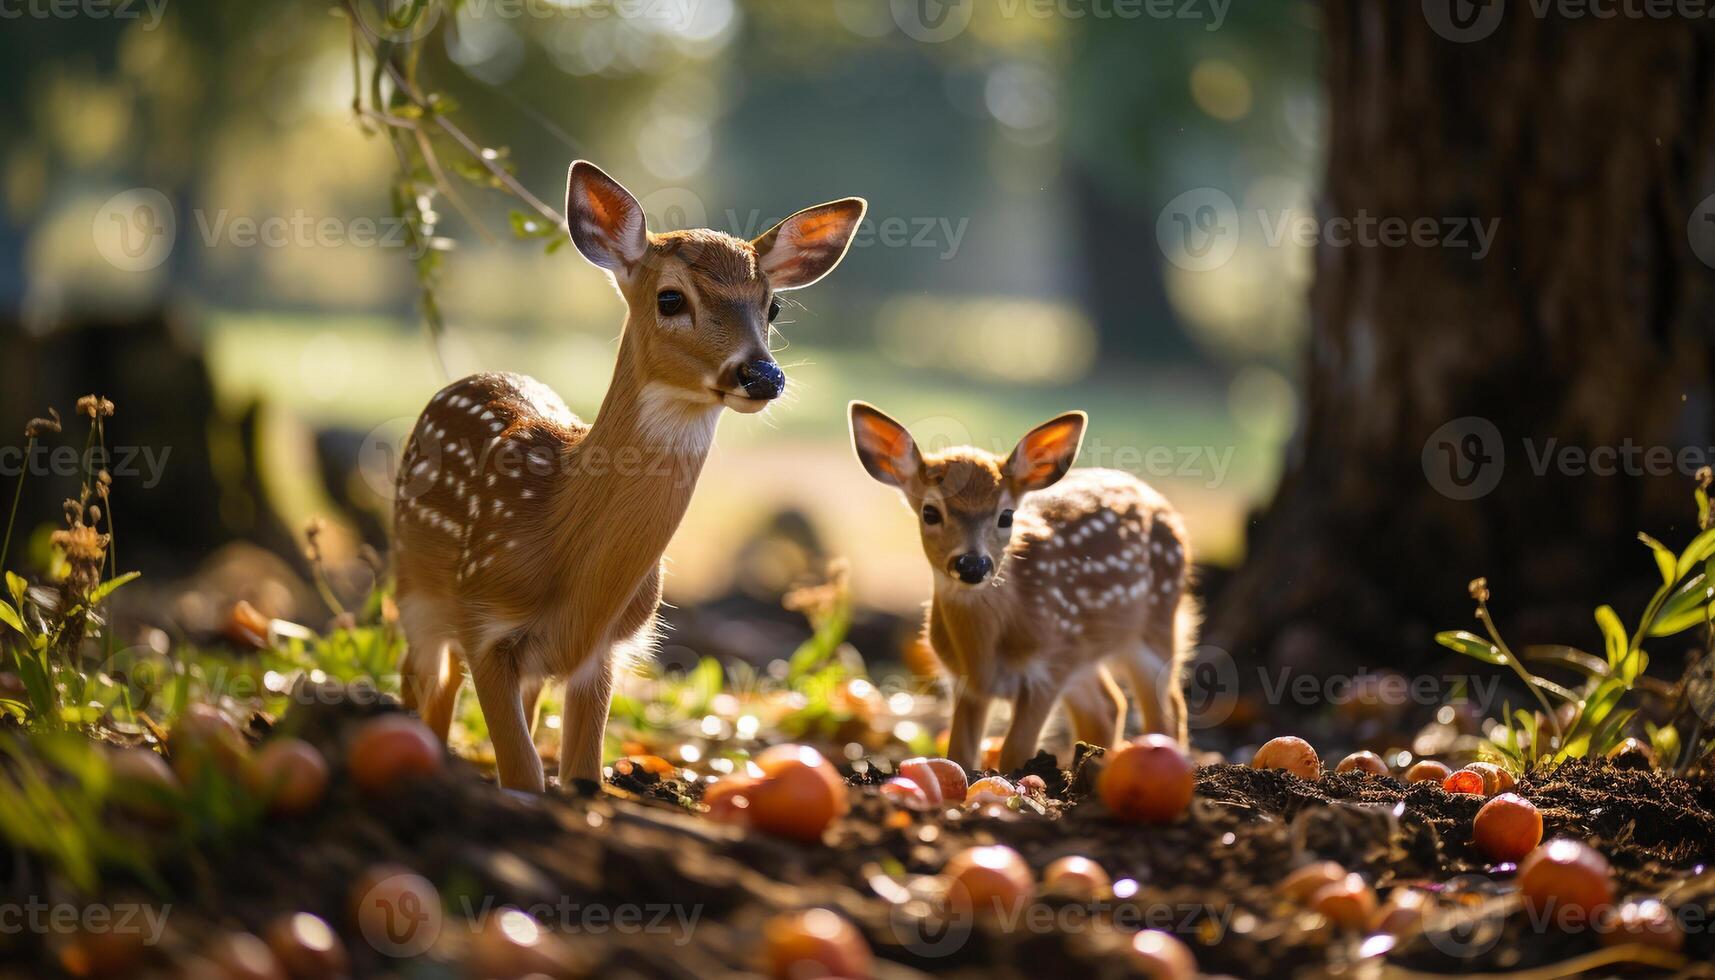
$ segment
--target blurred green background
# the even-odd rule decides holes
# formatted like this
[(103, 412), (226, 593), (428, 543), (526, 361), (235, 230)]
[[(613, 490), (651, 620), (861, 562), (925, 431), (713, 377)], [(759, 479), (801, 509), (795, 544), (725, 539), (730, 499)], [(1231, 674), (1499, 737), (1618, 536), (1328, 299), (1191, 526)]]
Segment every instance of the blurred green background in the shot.
[[(1159, 486), (1186, 514), (1202, 559), (1229, 564), (1240, 557), (1246, 511), (1270, 494), (1295, 415), (1293, 376), (1305, 333), (1311, 250), (1288, 243), (1240, 250), (1220, 268), (1194, 272), (1169, 262), (1157, 238), (1164, 205), (1190, 190), (1219, 187), (1245, 210), (1310, 211), (1322, 146), (1315, 10), (1307, 3), (972, 0), (470, 0), (435, 16), (412, 46), (417, 82), (444, 97), (443, 112), (548, 206), (560, 208), (568, 161), (593, 159), (642, 198), (655, 230), (695, 223), (751, 237), (796, 208), (851, 194), (870, 200), (869, 222), (840, 270), (789, 305), (778, 324), (791, 397), (764, 417), (726, 417), (692, 509), (670, 551), (669, 600), (692, 604), (740, 591), (778, 594), (810, 560), (767, 543), (784, 526), (816, 554), (849, 556), (858, 602), (905, 613), (929, 594), (912, 517), (856, 466), (845, 440), (844, 403), (862, 397), (913, 425), (925, 442), (953, 439), (1004, 450), (1033, 422), (1073, 407), (1093, 413), (1084, 464), (1122, 465)], [(614, 291), (574, 252), (513, 234), (510, 195), (465, 180), (444, 137), (436, 144), (457, 196), (417, 202), (433, 215), (443, 339), (438, 353), (422, 320), (418, 253), (397, 230), (393, 196), (402, 163), (378, 123), (353, 114), (354, 86), (368, 85), (369, 61), (342, 3), (181, 0), (70, 4), (64, 17), (21, 0), (0, 29), (0, 71), (9, 105), (0, 116), (0, 270), (6, 411), (22, 420), (99, 381), (120, 404), (112, 438), (171, 444), (169, 494), (192, 496), (217, 531), (193, 540), (259, 539), (264, 521), (292, 530), (314, 515), (334, 521), (329, 541), (384, 543), (387, 449), (449, 373), (512, 369), (541, 377), (587, 418), (600, 402), (624, 309)], [(207, 406), (126, 380), (159, 344), (173, 347), (207, 377)], [(156, 417), (188, 413), (190, 440), (160, 435)], [(119, 484), (119, 514), (153, 491)], [(252, 447), (244, 463), (225, 458), (233, 444)]]

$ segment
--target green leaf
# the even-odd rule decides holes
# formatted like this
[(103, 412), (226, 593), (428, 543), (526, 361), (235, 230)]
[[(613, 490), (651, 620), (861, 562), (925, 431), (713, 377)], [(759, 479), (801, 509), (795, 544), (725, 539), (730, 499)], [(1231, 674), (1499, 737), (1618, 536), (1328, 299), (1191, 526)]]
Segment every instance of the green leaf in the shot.
[(1700, 571), (1682, 585), (1663, 603), (1645, 633), (1651, 637), (1671, 635), (1704, 621), (1702, 609), (1715, 595), (1715, 587), (1706, 572)]
[(25, 580), (13, 573), (8, 571), (5, 575), (6, 584), (13, 599), (13, 603), (17, 608), (22, 609), (24, 596), (27, 591), (27, 584)]
[(1604, 604), (1595, 611), (1596, 623), (1606, 639), (1606, 649), (1609, 666), (1617, 668), (1629, 648), (1629, 642), (1624, 628), (1612, 607)]
[(92, 590), (88, 599), (88, 604), (92, 607), (100, 602), (117, 589), (138, 578), (142, 574), (138, 571), (133, 571), (121, 575), (102, 583)]
[(22, 635), (26, 633), (25, 627), (19, 612), (8, 603), (0, 602), (0, 622), (12, 628)]
[(1656, 754), (1658, 763), (1666, 769), (1671, 769), (1677, 765), (1681, 747), (1681, 740), (1679, 730), (1672, 724), (1657, 726), (1646, 720), (1645, 727), (1650, 743)]
[(1567, 702), (1576, 702), (1582, 699), (1580, 695), (1558, 684), (1533, 675), (1531, 681), (1534, 686)]
[(1527, 661), (1561, 667), (1592, 678), (1605, 677), (1610, 673), (1608, 665), (1601, 659), (1571, 646), (1555, 644), (1526, 646), (1521, 655)]
[(1691, 568), (1715, 555), (1715, 528), (1710, 528), (1699, 533), (1681, 554), (1676, 565), (1675, 580), (1684, 576)]
[(1672, 551), (1651, 536), (1640, 532), (1637, 538), (1651, 549), (1656, 561), (1664, 584), (1671, 585), (1677, 578), (1676, 571), (1676, 559)]
[(1505, 657), (1494, 644), (1483, 638), (1464, 630), (1438, 632), (1435, 637), (1436, 642), (1455, 651), (1493, 665), (1504, 666), (1507, 662)]
[(1615, 713), (1590, 736), (1589, 753), (1596, 755), (1605, 755), (1620, 739), (1626, 725), (1635, 715), (1638, 709), (1633, 707)]

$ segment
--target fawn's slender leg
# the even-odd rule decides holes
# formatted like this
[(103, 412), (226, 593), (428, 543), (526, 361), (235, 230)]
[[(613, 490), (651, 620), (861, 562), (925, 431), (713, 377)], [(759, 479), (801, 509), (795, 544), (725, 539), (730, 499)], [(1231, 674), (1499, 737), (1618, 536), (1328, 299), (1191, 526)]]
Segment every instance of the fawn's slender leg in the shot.
[(1129, 681), (1142, 721), (1143, 733), (1171, 734), (1166, 727), (1166, 712), (1161, 689), (1166, 663), (1144, 643), (1140, 642), (1134, 646), (1118, 651), (1115, 655)]
[(538, 711), (540, 698), (546, 678), (538, 676), (523, 680), (521, 684), (521, 699), (527, 724), (532, 736), (538, 719)]
[(1075, 738), (1084, 742), (1111, 748), (1122, 742), (1126, 708), (1124, 691), (1104, 664), (1082, 674), (1067, 687), (1063, 696)]
[(603, 643), (590, 655), (592, 659), (567, 679), (562, 714), (562, 733), (560, 759), (560, 782), (563, 791), (572, 779), (581, 778), (601, 782), (604, 739), (613, 685), (613, 673), (611, 643)]
[[(1182, 648), (1190, 646), (1191, 640), (1180, 634), (1189, 628), (1185, 622), (1186, 611), (1183, 606), (1175, 616), (1164, 621), (1153, 622), (1147, 627), (1143, 638), (1145, 647), (1160, 665), (1157, 669), (1157, 689), (1162, 715), (1160, 731), (1178, 739), (1181, 744), (1188, 744), (1188, 711), (1184, 693), (1182, 657), (1186, 655)], [(1191, 600), (1181, 599), (1181, 604)]]
[(999, 769), (1003, 772), (1009, 772), (1021, 766), (1035, 755), (1045, 725), (1059, 696), (1058, 689), (1045, 689), (1031, 685), (1025, 685), (1014, 701), (1011, 724), (1001, 748)]
[(530, 736), (528, 720), (524, 711), (520, 678), (514, 665), (494, 650), (474, 661), (472, 677), (493, 745), (500, 784), (505, 788), (539, 792), (545, 788), (542, 762)]
[(948, 757), (969, 771), (977, 769), (981, 761), (981, 739), (986, 727), (991, 701), (987, 695), (966, 689), (966, 681), (955, 680), (957, 687), (949, 733)]
[(442, 742), (446, 742), (463, 677), (463, 663), (457, 643), (420, 629), (407, 637), (407, 649), (401, 664), (401, 698), (408, 709), (415, 710)]

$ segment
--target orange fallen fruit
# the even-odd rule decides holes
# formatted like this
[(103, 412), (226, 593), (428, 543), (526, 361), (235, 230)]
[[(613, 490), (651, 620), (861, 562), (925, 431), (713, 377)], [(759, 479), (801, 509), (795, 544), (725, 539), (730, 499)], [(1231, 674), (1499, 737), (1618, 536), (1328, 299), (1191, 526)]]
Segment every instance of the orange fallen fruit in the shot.
[(938, 806), (945, 802), (956, 802), (965, 799), (968, 784), (966, 773), (958, 763), (946, 758), (916, 757), (899, 763), (897, 775), (917, 783), (923, 790), (932, 806)]
[(1389, 768), (1383, 759), (1374, 752), (1366, 751), (1358, 751), (1348, 755), (1337, 765), (1336, 772), (1342, 773), (1356, 771), (1378, 776), (1390, 776)]
[(799, 745), (778, 745), (764, 751), (754, 760), (764, 776), (747, 790), (749, 825), (766, 833), (803, 842), (817, 841), (828, 826), (850, 808), (846, 785), (832, 764), (813, 748)]
[(1106, 899), (1111, 893), (1111, 878), (1099, 864), (1083, 856), (1069, 856), (1055, 860), (1044, 869), (1042, 880), (1042, 889), (1045, 894), (1080, 902), (1091, 902)]
[(1028, 866), (1016, 851), (1003, 845), (971, 847), (949, 859), (942, 872), (948, 879), (948, 900), (956, 907), (971, 909), (979, 916), (1012, 915), (1033, 891), (1034, 879)]
[(779, 980), (811, 980), (815, 978), (868, 978), (872, 973), (873, 959), (868, 943), (856, 928), (832, 911), (818, 908), (804, 911), (776, 915), (764, 924), (762, 932), (763, 957), (768, 975)]
[(1484, 804), (1475, 817), (1473, 827), (1473, 839), (1478, 848), (1494, 861), (1517, 862), (1527, 855), (1542, 841), (1543, 821), (1538, 809), (1527, 799), (1511, 793), (1503, 793), (1494, 797)]
[(1270, 740), (1258, 750), (1251, 764), (1255, 769), (1281, 769), (1306, 780), (1320, 779), (1322, 769), (1319, 757), (1313, 747), (1304, 739), (1294, 736), (1282, 736)]
[(255, 791), (267, 801), (269, 814), (290, 815), (306, 813), (317, 805), (323, 797), (329, 778), (327, 763), (319, 751), (301, 739), (285, 737), (271, 740), (257, 754), (250, 770), (251, 783)]
[(1128, 950), (1129, 964), (1135, 972), (1153, 980), (1194, 980), (1198, 975), (1197, 962), (1188, 946), (1171, 934), (1159, 930), (1148, 929), (1137, 932)]
[(1432, 760), (1422, 760), (1413, 765), (1406, 772), (1405, 781), (1408, 785), (1420, 782), (1433, 781), (1439, 784), (1445, 781), (1452, 771), (1443, 763)]
[(365, 792), (374, 795), (385, 795), (404, 781), (438, 772), (444, 765), (444, 747), (428, 727), (416, 719), (403, 714), (393, 713), (366, 722), (358, 728), (347, 749), (347, 768), (354, 782)]
[(1195, 767), (1177, 741), (1164, 735), (1151, 734), (1124, 745), (1109, 755), (1097, 781), (1097, 791), (1107, 809), (1120, 819), (1155, 824), (1169, 823), (1177, 819), (1188, 809), (1194, 793)]
[(1525, 857), (1519, 866), (1518, 883), (1526, 901), (1538, 911), (1554, 917), (1566, 913), (1579, 920), (1574, 926), (1588, 924), (1590, 916), (1612, 905), (1615, 896), (1608, 861), (1596, 850), (1576, 840), (1558, 838), (1542, 844)]
[(1324, 885), (1311, 898), (1309, 907), (1343, 929), (1352, 930), (1361, 930), (1367, 927), (1376, 914), (1377, 902), (1374, 892), (1359, 874), (1348, 874), (1338, 881)]

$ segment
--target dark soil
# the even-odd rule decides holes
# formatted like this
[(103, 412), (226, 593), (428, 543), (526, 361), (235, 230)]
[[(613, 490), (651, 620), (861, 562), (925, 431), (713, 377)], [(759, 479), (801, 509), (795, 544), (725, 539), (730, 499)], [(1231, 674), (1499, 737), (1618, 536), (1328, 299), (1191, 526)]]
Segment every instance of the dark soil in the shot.
[[(817, 845), (800, 845), (717, 825), (695, 813), (698, 788), (634, 771), (605, 788), (534, 797), (500, 791), (463, 763), (381, 799), (361, 797), (337, 772), (329, 798), (313, 818), (272, 823), (221, 850), (204, 852), (166, 868), (173, 909), (168, 941), (152, 954), (163, 975), (218, 928), (260, 930), (282, 912), (313, 911), (341, 928), (359, 975), (454, 976), (463, 918), (518, 905), (562, 932), (591, 976), (709, 977), (754, 971), (761, 922), (777, 911), (826, 905), (859, 924), (880, 959), (878, 975), (900, 977), (922, 971), (975, 977), (1046, 975), (1125, 976), (1122, 944), (1137, 927), (1168, 928), (1192, 946), (1205, 973), (1250, 976), (1317, 975), (1374, 955), (1415, 970), (1455, 974), (1551, 965), (1601, 948), (1594, 933), (1538, 928), (1502, 901), (1478, 902), (1513, 870), (1489, 864), (1468, 842), (1480, 799), (1385, 778), (1330, 774), (1318, 782), (1228, 764), (1203, 767), (1189, 817), (1167, 827), (1116, 822), (1086, 790), (1097, 752), (1080, 754), (1079, 772), (1060, 772), (1044, 754), (1029, 765), (1050, 787), (1040, 812), (907, 814), (860, 787), (883, 776), (876, 766), (852, 773), (852, 811)], [(1703, 868), (1715, 849), (1715, 787), (1635, 768), (1579, 763), (1524, 777), (1518, 790), (1541, 806), (1548, 834), (1584, 838), (1610, 857), (1622, 895), (1662, 895), (1690, 924), (1685, 953), (1693, 962), (1715, 960), (1715, 942), (1706, 929), (1715, 883)], [(999, 842), (1015, 847), (1037, 872), (1059, 856), (1084, 855), (1104, 865), (1126, 895), (1095, 908), (1042, 902), (1010, 925), (944, 918), (926, 884), (951, 855), (968, 846)], [(1292, 869), (1315, 858), (1337, 860), (1382, 890), (1413, 882), (1438, 891), (1451, 907), (1488, 910), (1457, 930), (1433, 930), (1387, 951), (1280, 900), (1274, 886)], [(367, 943), (345, 914), (353, 881), (382, 861), (404, 865), (435, 881), (447, 902), (450, 937), (423, 960), (391, 960)], [(282, 725), (322, 745), (337, 769), (343, 731), (370, 708), (304, 707)], [(0, 965), (0, 974), (36, 975), (55, 961), (49, 940), (25, 938)], [(39, 887), (36, 865), (15, 855), (0, 861), (0, 889)], [(636, 909), (623, 929), (589, 917), (597, 910)], [(113, 881), (104, 902), (142, 894)]]

